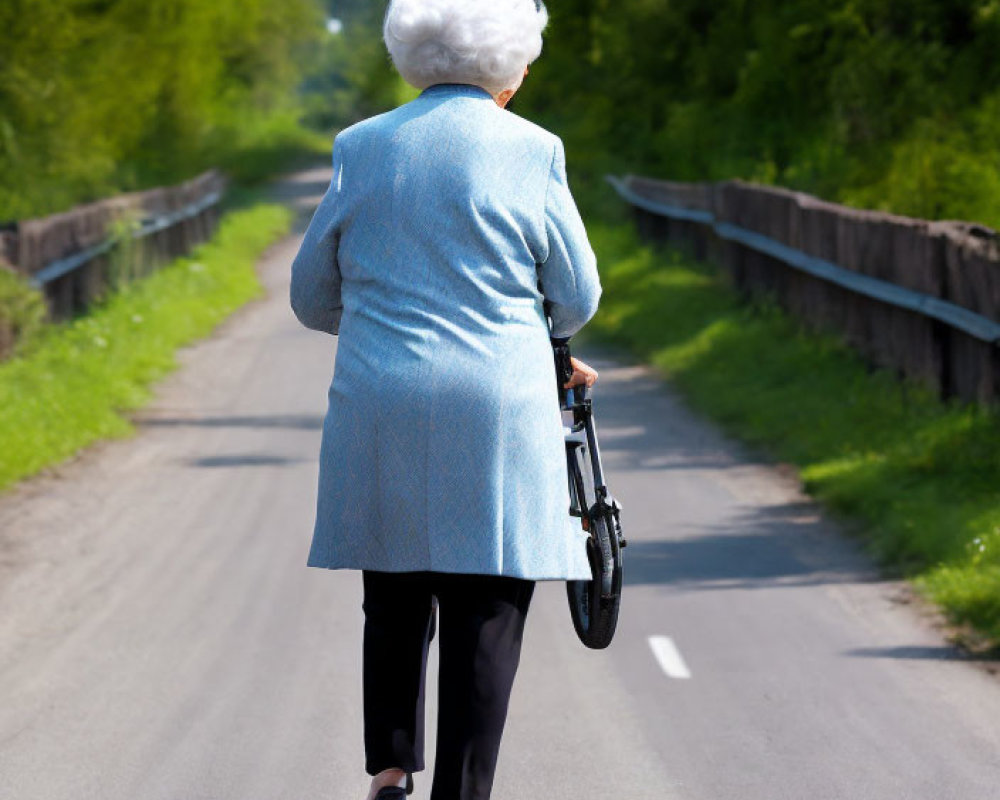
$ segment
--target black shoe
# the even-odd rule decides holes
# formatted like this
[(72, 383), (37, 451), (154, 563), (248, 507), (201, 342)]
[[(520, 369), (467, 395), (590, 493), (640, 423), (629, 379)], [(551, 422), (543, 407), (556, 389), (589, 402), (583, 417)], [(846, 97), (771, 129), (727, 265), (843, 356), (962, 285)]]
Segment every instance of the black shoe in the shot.
[(406, 792), (403, 787), (393, 786), (388, 787), (383, 787), (377, 794), (375, 800), (405, 800), (406, 796)]

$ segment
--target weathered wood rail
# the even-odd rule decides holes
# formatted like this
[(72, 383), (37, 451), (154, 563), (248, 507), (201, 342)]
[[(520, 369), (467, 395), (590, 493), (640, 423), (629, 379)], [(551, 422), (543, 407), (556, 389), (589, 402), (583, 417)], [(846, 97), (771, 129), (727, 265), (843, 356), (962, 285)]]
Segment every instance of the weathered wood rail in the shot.
[(53, 319), (66, 318), (83, 309), (101, 295), (118, 278), (145, 274), (164, 262), (189, 252), (195, 245), (209, 238), (217, 221), (217, 207), (225, 186), (225, 177), (215, 169), (177, 185), (119, 195), (42, 218), (20, 221), (0, 231), (0, 267), (12, 268), (44, 291)]
[(632, 176), (608, 180), (634, 208), (641, 233), (683, 248), (694, 256), (723, 266), (735, 286), (748, 296), (769, 295), (812, 328), (838, 332), (873, 364), (888, 368), (937, 390), (943, 396), (984, 403), (1000, 401), (1000, 234), (983, 226), (962, 222), (934, 222), (851, 208), (793, 191), (735, 181), (689, 184)]

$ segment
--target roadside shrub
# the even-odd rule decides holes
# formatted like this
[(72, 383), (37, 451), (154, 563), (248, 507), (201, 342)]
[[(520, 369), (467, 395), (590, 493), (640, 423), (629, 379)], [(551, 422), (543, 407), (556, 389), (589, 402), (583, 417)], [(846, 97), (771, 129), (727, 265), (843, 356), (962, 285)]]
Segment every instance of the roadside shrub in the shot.
[(0, 266), (0, 359), (5, 358), (15, 350), (20, 342), (24, 341), (41, 328), (45, 321), (47, 311), (44, 299), (41, 293), (32, 287), (21, 277), (12, 271)]

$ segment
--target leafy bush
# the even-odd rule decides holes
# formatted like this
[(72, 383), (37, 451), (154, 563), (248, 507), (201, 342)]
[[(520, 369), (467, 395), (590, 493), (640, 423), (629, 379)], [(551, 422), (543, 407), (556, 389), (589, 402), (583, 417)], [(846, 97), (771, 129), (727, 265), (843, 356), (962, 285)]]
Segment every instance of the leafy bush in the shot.
[(40, 330), (45, 320), (47, 312), (44, 300), (40, 292), (29, 285), (25, 280), (15, 273), (0, 266), (0, 360), (10, 354), (18, 345)]
[(750, 4), (737, 0), (671, 0), (670, 4), (643, 0), (565, 0), (550, 5), (551, 21), (542, 55), (515, 101), (517, 109), (563, 134), (571, 151), (569, 160), (595, 169), (636, 172), (681, 180), (744, 179), (781, 184), (843, 202), (933, 218), (963, 218), (1000, 228), (1000, 69), (1000, 4), (994, 0), (767, 0)]
[(287, 119), (300, 113), (301, 100), (296, 89), (326, 34), (319, 0), (224, 0), (151, 3), (146, 0), (83, 3), (72, 0), (4, 0), (0, 12), (0, 220), (38, 216), (119, 191), (177, 182), (213, 165), (223, 141), (229, 152), (243, 147), (244, 161), (254, 158), (257, 131), (269, 142), (275, 118), (287, 128)]

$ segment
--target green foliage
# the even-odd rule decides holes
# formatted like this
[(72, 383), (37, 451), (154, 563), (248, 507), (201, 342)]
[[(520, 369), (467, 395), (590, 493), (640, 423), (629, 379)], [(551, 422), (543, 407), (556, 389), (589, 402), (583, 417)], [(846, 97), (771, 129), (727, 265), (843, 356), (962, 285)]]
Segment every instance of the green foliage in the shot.
[(312, 126), (325, 129), (345, 127), (353, 122), (384, 111), (405, 101), (398, 91), (402, 82), (394, 70), (380, 36), (385, 3), (368, 0), (328, 0), (329, 14), (343, 23), (343, 32), (327, 39), (315, 53), (314, 64), (304, 87), (307, 107), (306, 121)]
[(29, 285), (22, 277), (7, 269), (0, 267), (0, 359), (4, 358), (15, 346), (37, 333), (45, 322), (47, 312), (44, 300), (40, 292)]
[(660, 368), (696, 406), (733, 433), (776, 458), (797, 465), (807, 490), (835, 511), (860, 524), (865, 539), (882, 563), (912, 578), (958, 622), (971, 624), (1000, 645), (1000, 460), (1000, 411), (942, 402), (921, 387), (899, 381), (887, 371), (873, 371), (834, 335), (805, 331), (772, 303), (744, 304), (719, 273), (676, 254), (640, 244), (631, 225), (590, 224), (605, 289), (599, 314), (587, 329), (628, 347)]
[(322, 41), (327, 39), (319, 0), (6, 0), (0, 6), (0, 220), (39, 215), (123, 190), (175, 182), (216, 164), (224, 154), (230, 162), (253, 160), (262, 139), (272, 150), (276, 131), (289, 132), (302, 110), (297, 87)]
[(151, 384), (175, 366), (175, 349), (207, 334), (227, 315), (261, 291), (254, 263), (265, 247), (289, 230), (292, 212), (281, 206), (263, 205), (226, 215), (212, 240), (198, 247), (190, 257), (181, 259), (141, 280), (126, 285), (89, 314), (67, 323), (47, 326), (25, 341), (20, 353), (0, 366), (0, 489), (47, 466), (70, 457), (81, 448), (98, 439), (128, 435), (133, 428), (120, 412), (140, 406), (148, 399)]
[(995, 0), (805, 0), (785, 1), (704, 0), (563, 0), (552, 4), (544, 51), (515, 101), (517, 110), (557, 130), (568, 142), (571, 163), (588, 164), (592, 170), (630, 171), (682, 180), (744, 179), (779, 183), (841, 201), (933, 218), (963, 218), (1000, 227), (1000, 59), (1000, 4)]
[(243, 123), (225, 127), (211, 137), (209, 151), (212, 155), (212, 165), (219, 167), (237, 182), (246, 186), (253, 186), (283, 170), (294, 168), (299, 165), (329, 159), (333, 140), (333, 132), (322, 132), (303, 126), (298, 119), (298, 112), (288, 112), (258, 119), (251, 113), (245, 114)]

